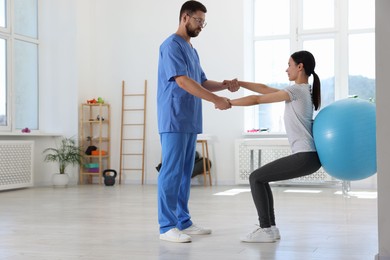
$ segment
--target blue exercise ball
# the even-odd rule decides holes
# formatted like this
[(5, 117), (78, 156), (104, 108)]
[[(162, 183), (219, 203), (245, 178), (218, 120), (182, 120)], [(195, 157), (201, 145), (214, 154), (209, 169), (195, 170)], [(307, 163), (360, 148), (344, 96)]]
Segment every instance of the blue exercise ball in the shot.
[(350, 181), (363, 179), (371, 176), (375, 174), (377, 170), (376, 155), (376, 107), (374, 103), (357, 98), (349, 98), (334, 102), (321, 110), (315, 118), (313, 126), (313, 135), (315, 144), (320, 160), (325, 171), (330, 175), (338, 179)]

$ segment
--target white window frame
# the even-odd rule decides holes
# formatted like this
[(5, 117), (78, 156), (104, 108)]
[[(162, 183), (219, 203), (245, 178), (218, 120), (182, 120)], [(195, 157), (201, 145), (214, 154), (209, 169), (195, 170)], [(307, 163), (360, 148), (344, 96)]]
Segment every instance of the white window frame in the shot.
[[(14, 119), (16, 118), (15, 109), (15, 98), (13, 94), (14, 92), (14, 80), (15, 76), (14, 63), (15, 58), (14, 51), (14, 44), (15, 40), (25, 41), (26, 42), (36, 44), (38, 47), (38, 53), (39, 55), (39, 33), (37, 39), (17, 34), (12, 29), (14, 22), (14, 1), (9, 0), (5, 0), (6, 7), (6, 27), (4, 28), (0, 27), (0, 38), (5, 39), (7, 52), (6, 53), (6, 86), (7, 98), (7, 126), (0, 126), (0, 132), (15, 132), (19, 130), (15, 128)], [(37, 73), (38, 81), (38, 97), (39, 95), (39, 56), (38, 56), (37, 65), (38, 69)], [(38, 112), (37, 119), (38, 131), (39, 129), (39, 100), (38, 102)], [(37, 11), (39, 11), (39, 1), (37, 1)], [(38, 20), (37, 25), (38, 27)]]
[[(11, 119), (12, 115), (11, 104), (11, 93), (10, 88), (12, 80), (11, 81), (12, 75), (12, 68), (10, 60), (12, 56), (12, 53), (10, 41), (11, 36), (10, 33), (10, 8), (6, 8), (6, 26), (5, 28), (1, 27), (0, 28), (0, 38), (5, 40), (6, 52), (6, 66), (5, 64), (6, 70), (6, 99), (7, 103), (6, 110), (7, 111), (6, 126), (1, 126), (0, 124), (0, 131), (10, 131), (11, 129)], [(5, 4), (6, 6), (10, 6), (10, 0), (5, 0)]]

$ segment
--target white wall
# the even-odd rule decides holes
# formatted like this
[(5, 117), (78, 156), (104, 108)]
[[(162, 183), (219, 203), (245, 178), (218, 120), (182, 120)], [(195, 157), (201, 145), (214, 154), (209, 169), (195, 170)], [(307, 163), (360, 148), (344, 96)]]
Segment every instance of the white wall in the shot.
[(376, 0), (376, 88), (377, 94), (376, 98), (377, 106), (377, 150), (378, 172), (378, 222), (379, 244), (379, 252), (378, 259), (385, 260), (390, 260), (390, 209), (388, 201), (390, 197), (390, 176), (389, 171), (390, 167), (389, 154), (390, 141), (388, 137), (390, 130), (390, 126), (388, 112), (390, 109), (389, 101), (390, 97), (389, 78), (388, 77), (390, 65), (390, 54), (388, 48), (390, 45), (390, 29), (388, 25), (390, 21), (389, 13), (390, 9), (390, 1), (386, 0)]
[(39, 79), (40, 83), (40, 128), (45, 130), (45, 132), (52, 132), (61, 133), (68, 136), (77, 135), (78, 123), (77, 117), (78, 111), (78, 92), (79, 86), (77, 82), (78, 73), (76, 31), (77, 27), (76, 12), (77, 8), (75, 0), (63, 1), (40, 0), (39, 32), (40, 42), (39, 63), (40, 75)]

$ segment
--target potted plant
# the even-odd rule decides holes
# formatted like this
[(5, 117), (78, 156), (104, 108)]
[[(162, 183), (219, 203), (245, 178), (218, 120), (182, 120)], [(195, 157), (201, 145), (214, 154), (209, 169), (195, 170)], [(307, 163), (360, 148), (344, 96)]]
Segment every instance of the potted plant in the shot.
[(69, 177), (65, 171), (67, 166), (71, 165), (75, 166), (76, 165), (81, 165), (83, 158), (82, 152), (80, 147), (76, 143), (76, 142), (73, 138), (69, 138), (63, 137), (61, 140), (60, 146), (57, 148), (47, 148), (42, 152), (45, 154), (44, 161), (47, 162), (54, 162), (58, 163), (59, 172), (54, 174), (52, 178), (53, 185), (58, 186), (66, 186), (69, 181)]

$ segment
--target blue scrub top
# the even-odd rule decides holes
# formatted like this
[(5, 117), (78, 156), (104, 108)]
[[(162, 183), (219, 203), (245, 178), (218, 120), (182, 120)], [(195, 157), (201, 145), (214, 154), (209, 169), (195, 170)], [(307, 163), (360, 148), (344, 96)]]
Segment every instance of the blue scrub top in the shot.
[(174, 34), (169, 37), (161, 44), (160, 48), (158, 70), (158, 88), (157, 95), (158, 125), (159, 133), (175, 132), (178, 133), (193, 133), (197, 134), (202, 132), (202, 100), (184, 90), (176, 84), (174, 77), (184, 75), (194, 80), (200, 84), (207, 80), (206, 76), (201, 67), (199, 57), (197, 51), (187, 42), (180, 36)]

